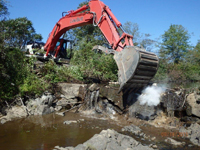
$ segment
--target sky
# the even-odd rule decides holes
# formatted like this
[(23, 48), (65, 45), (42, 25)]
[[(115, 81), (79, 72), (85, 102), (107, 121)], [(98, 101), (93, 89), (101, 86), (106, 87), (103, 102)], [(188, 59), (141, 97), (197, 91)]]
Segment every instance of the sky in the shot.
[[(146, 34), (146, 33), (150, 34), (152, 39), (161, 39), (161, 35), (168, 30), (171, 24), (181, 25), (188, 30), (191, 35), (190, 42), (194, 47), (200, 39), (200, 0), (101, 0), (108, 6), (119, 21), (123, 24), (128, 21), (138, 24), (140, 33)], [(62, 16), (62, 12), (66, 12), (70, 10), (76, 10), (79, 4), (86, 0), (9, 0), (8, 8), (10, 13), (9, 18), (14, 19), (20, 17), (26, 17), (33, 22), (33, 26), (36, 30), (36, 32), (42, 34), (44, 43), (46, 41), (49, 34), (52, 30), (56, 23)]]

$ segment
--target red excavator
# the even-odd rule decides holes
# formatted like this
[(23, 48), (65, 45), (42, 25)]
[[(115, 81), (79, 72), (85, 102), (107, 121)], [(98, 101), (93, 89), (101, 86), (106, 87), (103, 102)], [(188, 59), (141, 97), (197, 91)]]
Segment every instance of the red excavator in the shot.
[[(123, 30), (122, 25), (113, 14), (109, 8), (109, 7), (105, 5), (102, 1), (98, 0), (90, 0), (89, 3), (76, 10), (72, 10), (66, 13), (64, 11), (62, 18), (57, 22), (49, 36), (49, 37), (44, 47), (46, 53), (44, 57), (46, 59), (53, 56), (54, 59), (58, 58), (58, 56), (66, 40), (60, 39), (62, 35), (66, 33), (70, 29), (86, 25), (91, 24), (98, 27), (107, 40), (110, 45), (111, 49), (106, 48), (102, 46), (96, 46), (92, 49), (97, 49), (109, 54), (114, 54), (114, 58), (117, 64), (119, 70), (118, 73), (118, 79), (120, 86), (119, 91), (128, 91), (126, 90), (136, 91), (141, 89), (147, 85), (157, 72), (158, 66), (159, 61), (157, 56), (153, 53), (148, 52), (141, 48), (137, 47), (133, 45), (133, 36), (128, 34)], [(59, 41), (59, 44), (56, 43)]]

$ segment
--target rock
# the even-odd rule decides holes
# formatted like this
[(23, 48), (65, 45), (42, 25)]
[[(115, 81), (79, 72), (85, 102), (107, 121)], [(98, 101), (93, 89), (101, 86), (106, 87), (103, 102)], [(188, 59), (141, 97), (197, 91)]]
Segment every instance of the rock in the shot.
[(44, 93), (40, 99), (41, 100), (41, 104), (51, 106), (55, 98), (55, 96), (54, 96), (50, 93), (46, 93), (48, 92)]
[[(107, 129), (109, 130), (104, 130), (99, 134), (94, 135), (93, 137), (84, 143), (82, 144), (80, 144), (73, 149), (76, 150), (87, 150), (85, 149), (92, 150), (129, 150), (153, 150), (153, 149), (147, 146), (143, 146), (140, 142), (137, 141), (133, 138), (129, 136), (121, 134), (113, 130)], [(64, 150), (68, 148), (72, 148), (71, 147), (67, 147), (62, 150)], [(61, 148), (59, 147), (55, 147), (57, 148), (61, 150)]]
[(11, 119), (18, 118), (22, 118), (27, 116), (28, 115), (26, 111), (26, 108), (23, 106), (17, 107), (19, 106), (16, 106), (12, 107), (13, 108), (7, 110), (7, 117)]
[(26, 109), (26, 107), (24, 106), (14, 106), (10, 109), (5, 110), (7, 111), (6, 113), (7, 115), (0, 118), (0, 123), (3, 124), (7, 122), (8, 121), (10, 121), (17, 118), (23, 118), (28, 116)]
[(6, 116), (0, 118), (0, 122), (1, 124), (5, 124), (7, 122), (12, 120)]
[(49, 107), (45, 105), (42, 105), (38, 106), (35, 110), (34, 115), (44, 115), (49, 114), (53, 112), (54, 112), (54, 110), (51, 106), (49, 109)]
[(106, 98), (105, 97), (115, 105), (117, 106), (122, 110), (124, 109), (123, 100), (123, 94), (122, 92), (118, 93), (119, 88), (118, 90), (118, 88), (110, 87), (103, 87), (101, 88), (100, 89), (100, 96), (98, 97), (102, 98)]
[(96, 91), (100, 89), (100, 87), (96, 84), (92, 84), (89, 88), (90, 92)]
[(65, 116), (66, 115), (62, 112), (58, 113), (57, 111), (56, 114), (61, 116)]
[(167, 109), (167, 112), (171, 112), (170, 111), (172, 112), (176, 110), (180, 110), (179, 111), (183, 109), (182, 105), (183, 107), (185, 100), (186, 91), (185, 89), (175, 88), (173, 89), (169, 89), (162, 95), (161, 102), (163, 105), (163, 107)]
[(67, 99), (63, 98), (57, 102), (56, 105), (59, 106), (65, 107), (66, 106), (72, 104), (73, 105), (79, 102), (78, 101), (76, 98), (71, 99)]
[(152, 137), (151, 140), (155, 140), (156, 138), (157, 137)]
[(64, 122), (63, 123), (63, 124), (68, 125), (72, 123), (79, 123), (76, 121), (66, 121)]
[(190, 115), (188, 116), (193, 115), (194, 115), (198, 117), (200, 117), (200, 104), (198, 104), (198, 102), (197, 95), (195, 93), (191, 93), (193, 94), (189, 94), (187, 97), (186, 102), (187, 109), (186, 110), (187, 115)]
[[(122, 127), (122, 131), (125, 131), (130, 132), (136, 135), (140, 135), (142, 132), (142, 131), (139, 127), (134, 125), (129, 125), (131, 126), (125, 126), (123, 129)], [(143, 135), (143, 134), (142, 133), (142, 135)]]
[(179, 142), (173, 139), (168, 137), (169, 138), (165, 139), (165, 143), (166, 142), (175, 146), (181, 146), (185, 144), (181, 142)]
[(158, 146), (154, 144), (150, 144), (149, 147), (151, 147), (155, 149), (159, 148), (158, 147)]
[(193, 124), (188, 128), (190, 136), (190, 141), (194, 144), (200, 146), (200, 125), (196, 123), (194, 124)]
[(60, 111), (62, 108), (62, 106), (56, 106), (55, 109), (55, 111)]
[(62, 93), (65, 97), (67, 99), (72, 99), (78, 97), (79, 97), (79, 91), (80, 87), (85, 87), (88, 85), (82, 84), (77, 84), (63, 83), (59, 83), (57, 84), (58, 88), (57, 90)]
[(139, 100), (137, 100), (137, 98), (138, 94), (137, 96), (135, 93), (131, 93), (131, 95), (130, 93), (127, 99), (127, 104), (130, 105), (129, 110), (128, 108), (130, 118), (131, 117), (135, 117), (139, 118), (143, 120), (151, 120), (155, 119), (155, 118), (157, 114), (157, 110), (158, 108), (154, 106), (148, 106), (147, 104), (141, 105)]

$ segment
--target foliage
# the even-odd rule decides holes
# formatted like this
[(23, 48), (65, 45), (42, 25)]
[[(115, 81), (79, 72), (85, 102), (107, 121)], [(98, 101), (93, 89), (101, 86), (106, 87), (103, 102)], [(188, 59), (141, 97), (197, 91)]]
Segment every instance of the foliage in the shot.
[(7, 4), (4, 0), (0, 0), (0, 20), (4, 20), (5, 18), (9, 13), (8, 12)]
[(123, 26), (124, 30), (129, 34), (133, 36), (133, 43), (135, 46), (139, 46), (142, 47), (148, 51), (151, 51), (153, 46), (155, 42), (154, 40), (150, 39), (150, 36), (152, 35), (148, 34), (144, 34), (140, 33), (139, 29), (139, 25), (137, 23), (133, 23), (129, 21), (127, 21)]
[(89, 43), (83, 40), (79, 45), (80, 49), (76, 51), (74, 55), (72, 61), (71, 59), (71, 64), (76, 66), (79, 67), (79, 74), (83, 77), (77, 77), (80, 79), (88, 79), (107, 80), (112, 80), (116, 81), (117, 79), (117, 66), (114, 60), (112, 55), (108, 55), (104, 54), (96, 53), (90, 49), (92, 49), (92, 47), (93, 43), (89, 42)]
[(20, 50), (15, 48), (7, 48), (1, 47), (0, 52), (0, 71), (1, 69), (0, 76), (0, 93), (1, 97), (0, 98), (7, 99), (11, 99), (14, 95), (18, 94), (19, 90), (19, 88), (18, 90), (19, 85), (23, 83), (23, 79), (25, 79), (26, 71), (26, 66), (24, 61), (24, 57)]
[(168, 59), (173, 62), (175, 63), (179, 63), (179, 61), (183, 59), (185, 54), (187, 53), (189, 48), (190, 48), (189, 41), (190, 36), (187, 30), (181, 25), (170, 25), (170, 28), (166, 31), (165, 32), (162, 36), (162, 41), (163, 41), (161, 45), (160, 53), (160, 57), (164, 59)]
[(35, 28), (34, 30), (32, 22), (25, 17), (22, 18), (10, 19), (6, 21), (5, 20), (4, 26), (5, 24), (5, 29), (4, 31), (5, 37), (4, 41), (5, 39), (6, 46), (11, 47), (22, 48), (20, 47), (28, 41), (33, 40), (41, 40), (42, 38), (43, 37), (39, 34), (35, 34)]

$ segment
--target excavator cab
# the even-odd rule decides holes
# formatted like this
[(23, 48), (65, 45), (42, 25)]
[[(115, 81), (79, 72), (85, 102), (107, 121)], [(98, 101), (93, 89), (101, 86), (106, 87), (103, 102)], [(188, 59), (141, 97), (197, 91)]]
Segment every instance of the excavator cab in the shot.
[[(59, 48), (58, 51), (57, 59), (58, 58), (67, 59), (71, 59), (73, 51), (73, 41), (71, 40), (63, 39), (59, 39), (59, 40), (56, 44), (55, 49)], [(55, 53), (57, 51), (53, 51), (55, 55)]]

